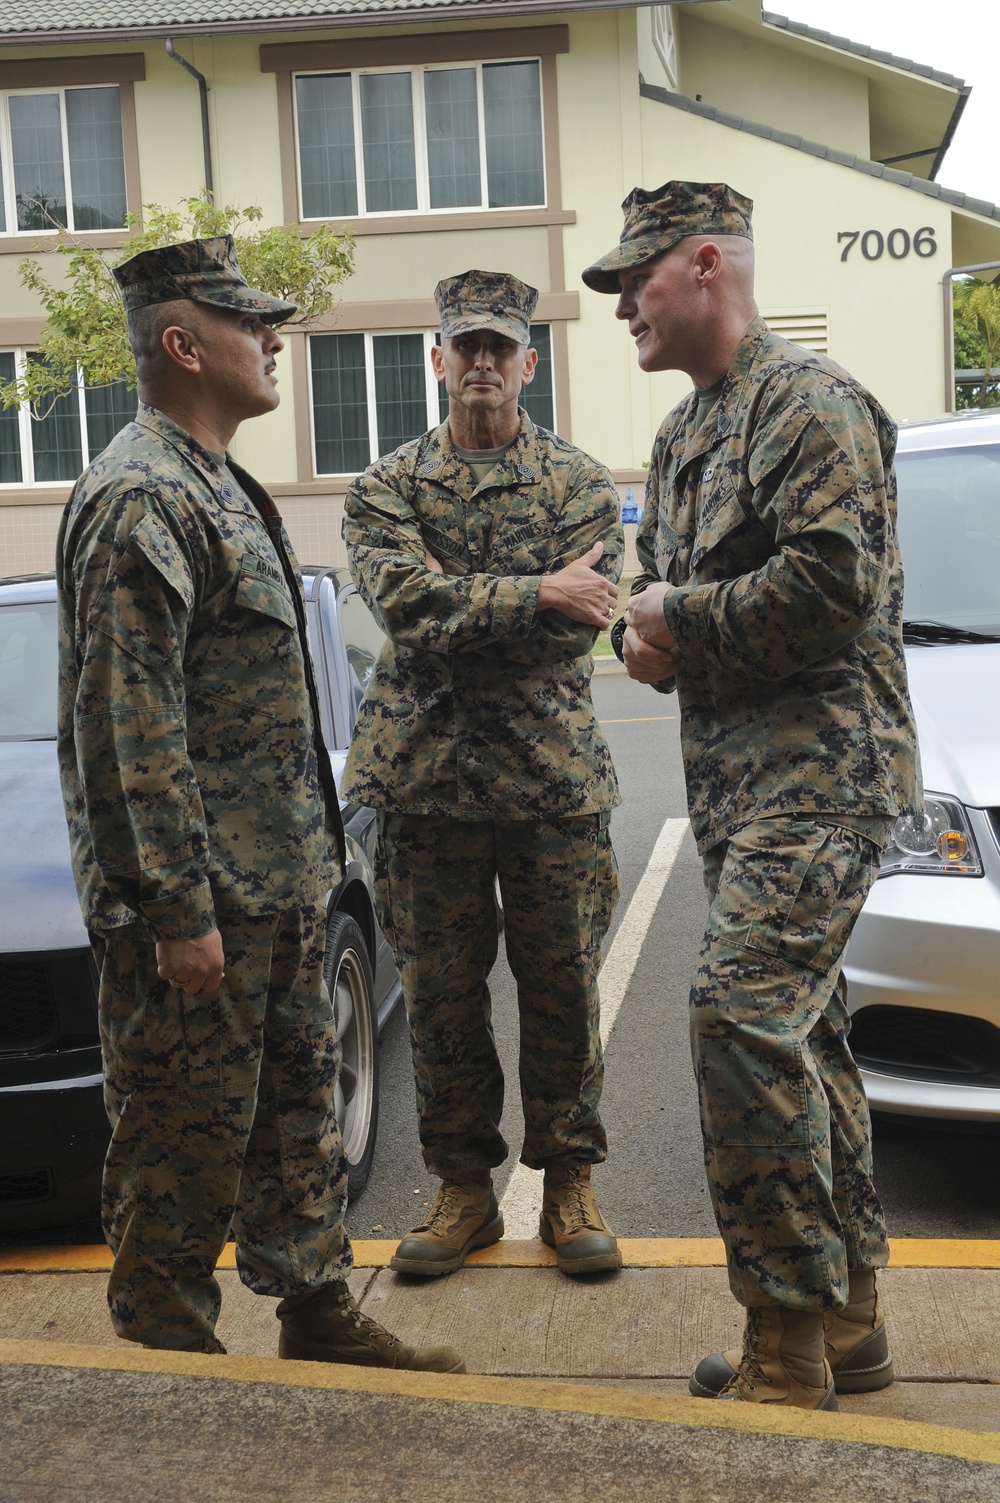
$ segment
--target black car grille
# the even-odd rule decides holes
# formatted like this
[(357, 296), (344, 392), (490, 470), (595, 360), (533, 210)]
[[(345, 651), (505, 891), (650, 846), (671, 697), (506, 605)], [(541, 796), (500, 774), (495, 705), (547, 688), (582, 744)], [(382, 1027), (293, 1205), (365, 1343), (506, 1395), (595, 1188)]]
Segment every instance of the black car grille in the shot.
[(32, 1204), (46, 1201), (52, 1198), (54, 1193), (52, 1177), (48, 1168), (34, 1171), (0, 1174), (0, 1205), (10, 1206)]
[(850, 1037), (851, 1050), (859, 1064), (880, 1072), (916, 1078), (984, 1087), (1000, 1086), (1000, 1029), (982, 1019), (918, 1008), (875, 1006), (863, 1009), (853, 1016)]
[(97, 971), (89, 949), (62, 951), (0, 954), (0, 1056), (31, 1055), (98, 1044), (97, 997)]
[(52, 1039), (57, 1021), (55, 1001), (44, 958), (28, 964), (9, 957), (0, 959), (0, 995), (2, 1002), (0, 1013), (0, 1049), (13, 1050), (42, 1048)]
[(993, 832), (994, 837), (999, 848), (1000, 846), (1000, 809), (994, 808), (985, 811)]

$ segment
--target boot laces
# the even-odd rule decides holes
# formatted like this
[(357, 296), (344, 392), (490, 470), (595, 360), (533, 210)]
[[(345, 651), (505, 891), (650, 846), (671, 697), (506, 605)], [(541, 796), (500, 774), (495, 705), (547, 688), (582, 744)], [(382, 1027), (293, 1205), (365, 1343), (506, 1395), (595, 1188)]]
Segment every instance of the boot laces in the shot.
[(337, 1302), (340, 1307), (341, 1318), (352, 1321), (355, 1328), (366, 1333), (371, 1344), (383, 1342), (389, 1347), (397, 1345), (397, 1338), (388, 1331), (359, 1307), (351, 1294), (345, 1282), (343, 1293), (338, 1293)]
[(452, 1183), (445, 1183), (438, 1192), (426, 1224), (427, 1230), (433, 1231), (438, 1223), (451, 1218), (460, 1199), (461, 1193), (461, 1187)]
[(760, 1311), (758, 1307), (749, 1307), (745, 1326), (742, 1356), (738, 1371), (726, 1386), (727, 1390), (735, 1388), (740, 1377), (752, 1393), (755, 1388), (755, 1381), (767, 1384), (771, 1382), (765, 1372), (758, 1354), (760, 1335), (759, 1325), (760, 1319)]
[(590, 1224), (586, 1189), (582, 1180), (577, 1175), (566, 1180), (565, 1195), (565, 1206), (571, 1231), (575, 1232), (585, 1228)]

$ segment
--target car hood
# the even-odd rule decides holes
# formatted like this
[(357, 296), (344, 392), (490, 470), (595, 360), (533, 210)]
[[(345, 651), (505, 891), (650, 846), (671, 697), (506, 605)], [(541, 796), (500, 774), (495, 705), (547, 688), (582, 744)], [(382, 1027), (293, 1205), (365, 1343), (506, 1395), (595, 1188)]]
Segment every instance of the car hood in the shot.
[(972, 807), (984, 808), (1000, 806), (1000, 694), (996, 693), (1000, 677), (1000, 644), (966, 644), (908, 648), (906, 654), (910, 689), (918, 730), (924, 786), (931, 791), (953, 795)]
[(0, 863), (0, 951), (27, 952), (83, 947), (88, 943), (72, 876), (69, 842), (60, 790), (55, 741), (0, 742), (0, 837), (3, 853)]

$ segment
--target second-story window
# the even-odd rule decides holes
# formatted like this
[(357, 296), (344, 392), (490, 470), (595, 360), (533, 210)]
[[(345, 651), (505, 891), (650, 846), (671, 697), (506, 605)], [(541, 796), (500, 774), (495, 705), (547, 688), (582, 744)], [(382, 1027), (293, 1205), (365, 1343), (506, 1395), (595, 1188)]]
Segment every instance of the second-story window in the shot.
[(7, 91), (0, 99), (0, 233), (55, 231), (61, 227), (77, 231), (123, 228), (127, 208), (119, 88), (113, 86)]
[(298, 75), (295, 88), (302, 218), (312, 219), (442, 210), (536, 206), (545, 203), (540, 68), (537, 59), (463, 66)]

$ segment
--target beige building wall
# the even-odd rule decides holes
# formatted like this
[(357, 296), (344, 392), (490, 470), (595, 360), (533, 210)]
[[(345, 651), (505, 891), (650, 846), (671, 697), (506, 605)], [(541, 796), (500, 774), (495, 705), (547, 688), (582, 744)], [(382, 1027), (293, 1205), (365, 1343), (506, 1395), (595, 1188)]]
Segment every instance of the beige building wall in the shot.
[[(646, 376), (637, 367), (627, 328), (614, 317), (615, 300), (583, 288), (580, 270), (618, 241), (622, 200), (636, 183), (651, 188), (672, 177), (728, 181), (755, 199), (759, 302), (782, 328), (821, 330), (832, 356), (867, 383), (896, 417), (920, 417), (944, 408), (943, 272), (953, 265), (1000, 258), (1000, 225), (920, 193), (639, 96), (638, 81), (676, 88), (653, 41), (664, 7), (519, 18), (517, 27), (567, 25), (570, 45), (547, 64), (556, 83), (559, 214), (528, 214), (516, 223), (441, 225), (358, 227), (355, 276), (345, 288), (345, 304), (324, 327), (410, 329), (432, 325), (431, 294), (438, 278), (474, 265), (508, 268), (541, 290), (564, 371), (556, 391), (559, 429), (612, 467), (623, 497), (630, 487), (638, 500), (653, 435), (664, 415), (690, 388), (686, 377), (672, 372)], [(780, 36), (711, 25), (710, 7), (673, 10), (679, 87), (710, 104), (864, 156), (868, 150), (868, 84), (826, 47), (806, 56), (801, 45), (782, 51)], [(177, 50), (207, 76), (217, 195), (225, 202), (262, 205), (267, 223), (283, 222), (290, 202), (280, 85), (259, 63), (259, 45), (288, 37), (178, 40)], [(279, 363), (282, 403), (276, 412), (243, 427), (234, 444), (235, 457), (274, 490), (302, 560), (341, 562), (340, 522), (344, 481), (312, 476), (306, 337), (290, 330)], [(197, 191), (204, 179), (198, 87), (157, 42), (105, 48), (50, 47), (50, 56), (143, 51), (147, 78), (133, 86), (141, 199), (171, 205)], [(47, 570), (67, 487), (0, 492), (0, 572)], [(36, 337), (40, 311), (18, 282), (16, 262), (33, 248), (27, 239), (0, 257), (0, 347)], [(937, 253), (920, 259), (911, 248), (917, 230), (933, 233)], [(470, 30), (457, 24), (406, 28), (429, 36)], [(890, 257), (886, 242), (894, 229), (897, 252), (909, 236), (909, 254)], [(845, 261), (837, 234), (859, 234)], [(878, 260), (861, 254), (865, 234), (870, 252), (883, 242)]]

